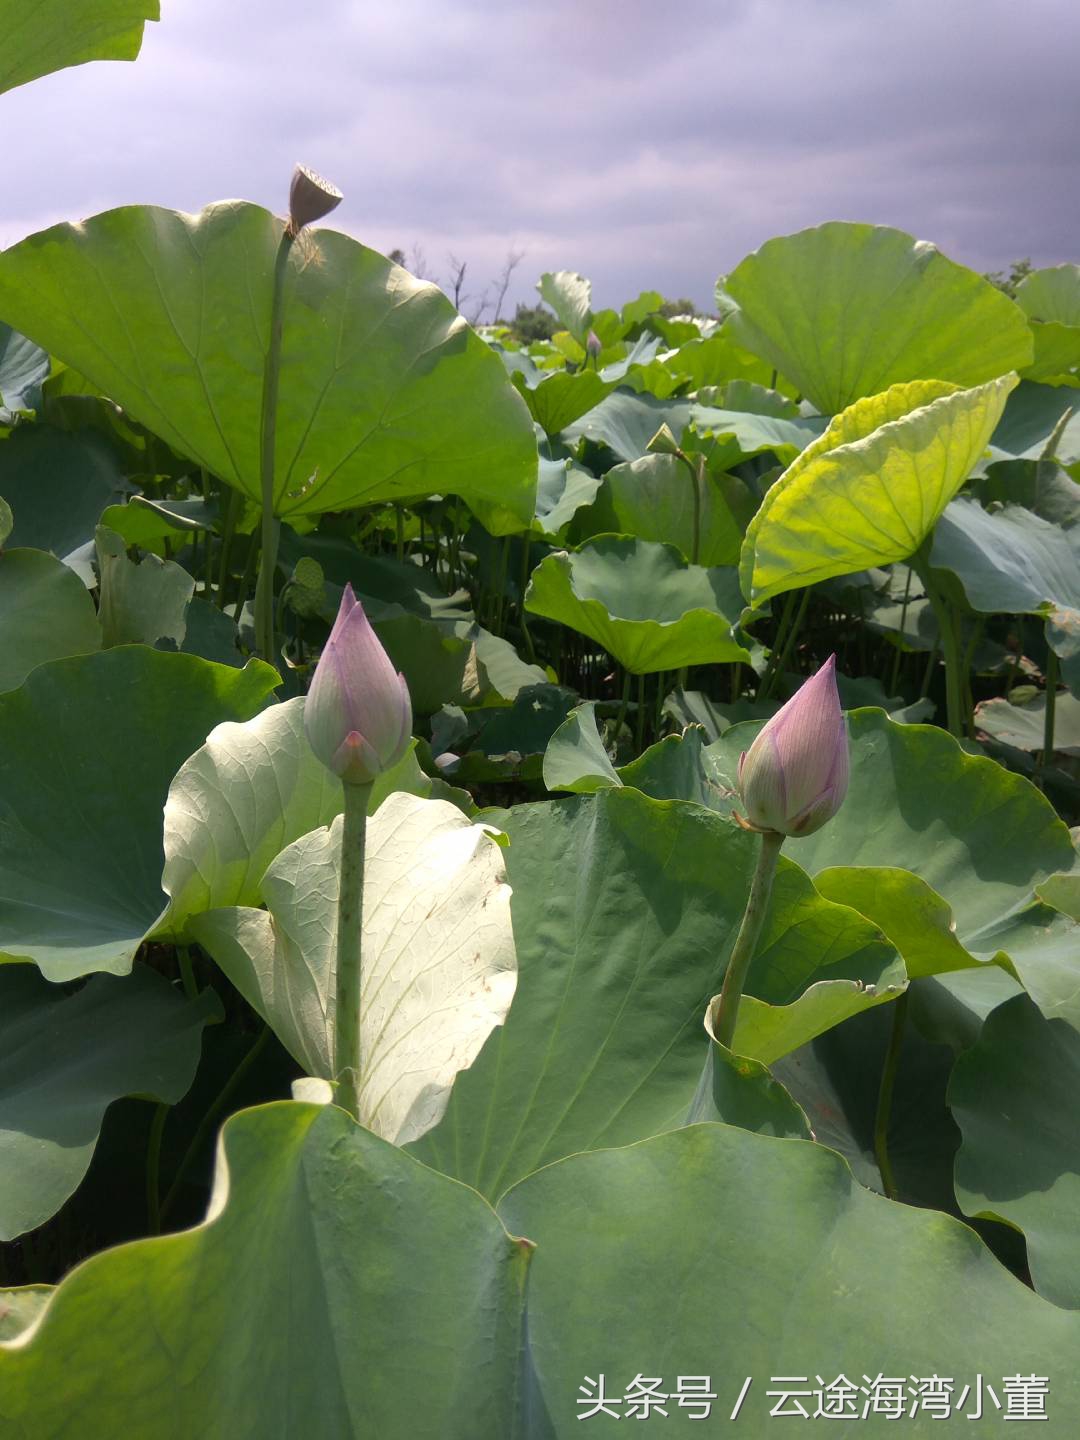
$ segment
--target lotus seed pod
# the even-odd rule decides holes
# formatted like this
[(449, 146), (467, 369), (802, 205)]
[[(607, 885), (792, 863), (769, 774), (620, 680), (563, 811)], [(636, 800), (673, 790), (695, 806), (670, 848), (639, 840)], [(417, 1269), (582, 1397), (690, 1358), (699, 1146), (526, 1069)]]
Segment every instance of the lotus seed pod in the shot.
[(411, 701), (404, 677), (397, 673), (348, 583), (343, 594), (338, 616), (317, 665), (304, 708), (305, 733), (316, 756), (346, 783), (367, 784), (400, 760), (409, 745), (412, 725)]
[(836, 814), (846, 794), (849, 777), (849, 749), (847, 731), (835, 679), (835, 655), (830, 658), (764, 726), (739, 762), (738, 783), (747, 823), (753, 828), (797, 837), (812, 834)]
[(322, 218), (336, 208), (343, 198), (342, 192), (324, 178), (305, 166), (297, 165), (291, 182), (289, 203), (290, 217), (288, 229), (291, 235), (296, 236), (306, 226)]

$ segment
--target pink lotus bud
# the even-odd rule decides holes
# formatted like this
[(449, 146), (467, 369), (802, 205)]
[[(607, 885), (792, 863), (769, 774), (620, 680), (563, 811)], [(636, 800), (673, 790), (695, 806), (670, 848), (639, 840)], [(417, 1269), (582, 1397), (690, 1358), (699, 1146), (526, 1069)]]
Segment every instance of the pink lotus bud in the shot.
[(409, 692), (402, 674), (396, 673), (350, 585), (346, 583), (337, 618), (320, 658), (305, 703), (304, 715), (306, 735), (316, 756), (346, 783), (368, 784), (403, 757), (411, 736), (412, 714)]
[(590, 329), (587, 335), (586, 343), (585, 347), (588, 355), (594, 358), (598, 357), (602, 349), (602, 342), (594, 330)]
[(306, 226), (322, 218), (333, 210), (343, 200), (342, 192), (317, 173), (302, 165), (297, 165), (291, 182), (289, 206), (290, 210), (289, 233), (295, 237)]
[(837, 812), (846, 794), (849, 777), (849, 750), (846, 726), (835, 681), (835, 655), (831, 657), (761, 729), (749, 749), (740, 757), (738, 783), (746, 817), (750, 827), (798, 837), (814, 833)]

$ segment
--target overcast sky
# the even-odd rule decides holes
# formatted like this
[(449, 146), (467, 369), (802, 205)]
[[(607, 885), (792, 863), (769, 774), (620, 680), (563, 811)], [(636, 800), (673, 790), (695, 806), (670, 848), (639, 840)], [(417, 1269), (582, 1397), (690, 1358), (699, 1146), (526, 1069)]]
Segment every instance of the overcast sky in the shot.
[(1077, 0), (640, 0), (320, 0), (316, 6), (272, 0), (161, 0), (162, 21), (148, 26), (139, 61), (68, 69), (0, 97), (4, 146), (0, 246), (54, 222), (137, 201), (195, 210), (215, 199), (242, 197), (283, 211), (291, 167), (299, 159), (336, 182), (347, 198), (330, 221), (380, 250), (422, 248), (434, 277), (446, 277), (448, 251), (469, 263), (465, 290), (474, 295), (491, 282), (511, 249), (525, 252), (510, 297), (527, 300), (541, 271), (569, 267), (592, 278), (596, 305), (619, 304), (647, 287), (709, 305), (714, 280), (768, 238), (837, 217), (896, 225), (982, 271), (1029, 254), (1037, 265), (1080, 260), (1080, 6)]

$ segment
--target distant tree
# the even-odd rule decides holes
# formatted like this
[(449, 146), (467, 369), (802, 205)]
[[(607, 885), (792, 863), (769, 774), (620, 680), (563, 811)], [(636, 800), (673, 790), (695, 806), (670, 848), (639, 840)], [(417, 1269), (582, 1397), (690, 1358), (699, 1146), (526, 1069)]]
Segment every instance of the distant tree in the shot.
[(404, 250), (400, 248), (395, 248), (389, 252), (389, 257), (390, 261), (400, 266), (404, 267), (406, 262), (406, 258)]
[(520, 344), (529, 344), (535, 341), (550, 339), (559, 327), (557, 319), (553, 312), (543, 305), (527, 306), (519, 302), (510, 325), (511, 334)]
[(686, 298), (675, 300), (665, 300), (659, 308), (659, 314), (669, 319), (680, 315), (693, 316), (698, 313), (693, 301)]
[(1017, 287), (1024, 278), (1031, 273), (1034, 267), (1029, 257), (1013, 261), (1008, 272), (984, 272), (984, 278), (1011, 298), (1015, 298)]

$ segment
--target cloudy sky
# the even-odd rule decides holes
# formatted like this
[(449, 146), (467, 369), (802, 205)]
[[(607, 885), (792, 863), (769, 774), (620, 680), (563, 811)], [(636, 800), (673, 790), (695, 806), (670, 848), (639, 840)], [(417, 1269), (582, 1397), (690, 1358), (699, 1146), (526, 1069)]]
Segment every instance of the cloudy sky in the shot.
[(543, 269), (575, 268), (593, 279), (596, 304), (618, 304), (647, 286), (709, 305), (714, 280), (767, 238), (836, 217), (903, 227), (977, 269), (999, 269), (1023, 255), (1042, 265), (1080, 259), (1080, 5), (1074, 0), (718, 0), (323, 0), (315, 7), (275, 0), (161, 0), (162, 23), (150, 26), (135, 65), (97, 64), (64, 71), (2, 96), (5, 181), (0, 246), (54, 222), (137, 201), (194, 211), (215, 198), (244, 197), (281, 211), (295, 160), (321, 171), (346, 193), (332, 222), (382, 251), (420, 247), (432, 277), (446, 279), (449, 253), (467, 262), (466, 291), (474, 297), (492, 283), (510, 250), (523, 252), (509, 299), (528, 299)]

